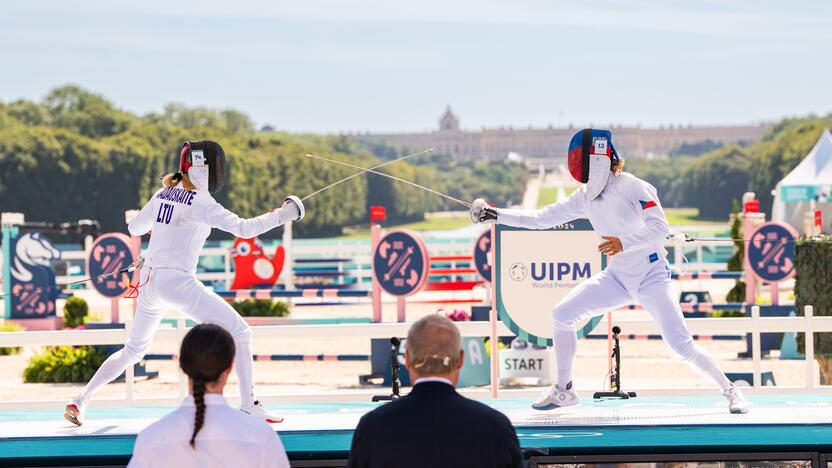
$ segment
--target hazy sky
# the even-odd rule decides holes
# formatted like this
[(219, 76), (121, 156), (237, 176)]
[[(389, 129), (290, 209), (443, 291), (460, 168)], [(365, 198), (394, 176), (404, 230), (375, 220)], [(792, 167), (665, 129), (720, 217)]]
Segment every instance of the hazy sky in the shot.
[(452, 0), (212, 1), (139, 0), (135, 1), (5, 1), (0, 14), (0, 100), (39, 99), (53, 86), (72, 82), (104, 95), (121, 107), (140, 114), (159, 110), (169, 101), (243, 110), (260, 124), (268, 122), (282, 129), (324, 132), (351, 131), (417, 131), (432, 128), (448, 103), (461, 118), (463, 127), (587, 124), (741, 123), (832, 111), (832, 1), (693, 1), (599, 0), (569, 2), (517, 0)]

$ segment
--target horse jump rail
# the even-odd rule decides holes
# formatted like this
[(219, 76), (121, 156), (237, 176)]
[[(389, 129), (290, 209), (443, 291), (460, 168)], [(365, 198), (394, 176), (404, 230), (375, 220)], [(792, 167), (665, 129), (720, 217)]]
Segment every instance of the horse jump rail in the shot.
[(726, 271), (697, 271), (699, 272), (676, 273), (672, 273), (671, 279), (676, 280), (690, 280), (721, 279), (740, 279), (744, 277), (744, 272)]
[[(747, 305), (746, 303), (679, 303), (683, 312), (709, 312), (717, 310), (743, 311)], [(629, 305), (618, 309), (621, 310), (643, 310), (643, 307), (639, 305)]]
[(327, 289), (278, 290), (258, 289), (250, 290), (218, 291), (217, 294), (221, 297), (228, 299), (265, 299), (285, 297), (370, 297), (370, 290), (348, 290), (329, 288)]
[[(252, 358), (256, 361), (369, 361), (371, 356), (360, 354), (342, 354), (338, 355), (316, 354), (311, 355), (295, 354), (255, 354)], [(178, 356), (174, 354), (146, 354), (144, 360), (177, 360)]]

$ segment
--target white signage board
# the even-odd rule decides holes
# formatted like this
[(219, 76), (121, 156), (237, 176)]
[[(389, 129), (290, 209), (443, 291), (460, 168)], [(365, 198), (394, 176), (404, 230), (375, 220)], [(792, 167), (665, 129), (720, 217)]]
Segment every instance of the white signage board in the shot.
[[(496, 286), (497, 306), (500, 320), (521, 339), (541, 345), (552, 345), (553, 330), (552, 319), (552, 310), (573, 288), (605, 267), (605, 257), (596, 249), (601, 240), (594, 232), (588, 220), (581, 219), (547, 230), (530, 230), (500, 225), (496, 228)], [(577, 332), (579, 339), (589, 333), (600, 321), (602, 317), (595, 317), (579, 328)]]
[(520, 350), (510, 349), (505, 349), (499, 351), (499, 370), (501, 380), (505, 380), (523, 378), (537, 378), (544, 384), (551, 381), (550, 372), (552, 367), (551, 360), (551, 352), (546, 349), (524, 349)]

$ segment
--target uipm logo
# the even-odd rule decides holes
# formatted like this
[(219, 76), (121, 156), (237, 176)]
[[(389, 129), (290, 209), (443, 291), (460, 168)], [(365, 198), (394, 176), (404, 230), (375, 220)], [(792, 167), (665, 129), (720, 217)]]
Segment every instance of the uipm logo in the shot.
[(533, 281), (577, 281), (581, 278), (587, 278), (591, 277), (591, 266), (589, 262), (531, 262), (531, 276)]
[(509, 272), (510, 277), (515, 281), (521, 281), (525, 280), (528, 274), (528, 269), (525, 264), (517, 262), (511, 265)]
[(525, 263), (517, 262), (512, 264), (509, 270), (509, 276), (516, 282), (525, 281), (531, 272), (531, 280), (535, 282), (575, 281), (590, 278), (592, 274), (591, 269), (591, 264), (587, 262), (531, 262), (529, 269)]

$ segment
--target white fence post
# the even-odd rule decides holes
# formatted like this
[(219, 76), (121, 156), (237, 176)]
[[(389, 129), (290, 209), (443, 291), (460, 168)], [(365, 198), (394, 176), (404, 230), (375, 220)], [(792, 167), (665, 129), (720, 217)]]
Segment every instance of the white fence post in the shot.
[[(125, 371), (126, 395), (127, 402), (131, 402), (134, 398), (134, 375), (135, 363), (130, 363)], [(129, 336), (133, 325), (132, 323), (132, 319), (125, 320), (125, 328), (126, 336)]]
[(751, 320), (752, 324), (751, 328), (752, 338), (753, 379), (753, 387), (758, 389), (761, 385), (761, 342), (759, 321), (760, 319), (760, 306), (752, 306), (751, 311)]
[(294, 263), (293, 236), (293, 221), (288, 221), (283, 226), (282, 245), (284, 249), (284, 267), (283, 280), (286, 290), (293, 290), (295, 289), (293, 265)]
[(231, 271), (231, 251), (233, 248), (233, 243), (232, 246), (223, 253), (224, 263), (224, 274), (225, 276), (224, 281), (226, 290), (230, 290), (232, 283), (233, 279), (233, 275)]
[(815, 360), (814, 351), (813, 320), (813, 305), (807, 305), (804, 307), (805, 325), (805, 350), (807, 389), (815, 389), (815, 375), (814, 364)]
[[(182, 370), (177, 367), (178, 377), (178, 396), (181, 401), (188, 392), (188, 382), (186, 376)], [(180, 346), (185, 334), (186, 326), (186, 322), (185, 318), (179, 317), (176, 321), (177, 336)]]

